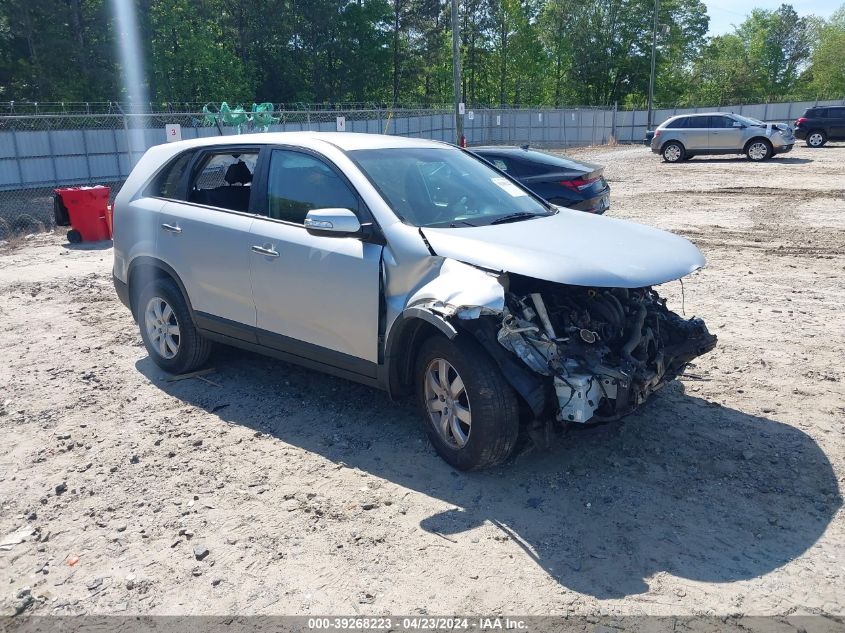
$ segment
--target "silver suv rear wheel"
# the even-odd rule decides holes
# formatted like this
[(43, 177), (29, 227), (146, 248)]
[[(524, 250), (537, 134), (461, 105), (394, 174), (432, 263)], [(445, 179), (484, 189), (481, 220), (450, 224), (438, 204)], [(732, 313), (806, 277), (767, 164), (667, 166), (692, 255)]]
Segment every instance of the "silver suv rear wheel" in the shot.
[(180, 336), (179, 324), (175, 313), (166, 300), (158, 296), (153, 296), (148, 302), (144, 314), (144, 324), (146, 328), (148, 337), (154, 350), (162, 357), (169, 360), (175, 357), (179, 350)]
[[(139, 291), (133, 300), (136, 310), (136, 317), (142, 338), (151, 360), (163, 369), (171, 373), (179, 374), (198, 369), (210, 355), (211, 343), (200, 334), (193, 322), (189, 307), (177, 284), (171, 279), (156, 279)], [(135, 292), (134, 287), (129, 290)]]
[(669, 142), (663, 147), (662, 154), (664, 161), (671, 163), (675, 163), (683, 160), (685, 153), (683, 146), (676, 142)]

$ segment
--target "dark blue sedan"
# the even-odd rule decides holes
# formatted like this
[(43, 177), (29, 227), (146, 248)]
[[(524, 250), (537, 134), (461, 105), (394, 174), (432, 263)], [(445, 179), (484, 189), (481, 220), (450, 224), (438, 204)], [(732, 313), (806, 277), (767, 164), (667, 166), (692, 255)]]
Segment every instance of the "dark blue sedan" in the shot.
[(540, 196), (556, 205), (598, 214), (604, 213), (610, 206), (609, 198), (610, 188), (603, 175), (603, 166), (578, 161), (532, 149), (527, 146), (519, 147), (474, 147), (469, 150), (520, 182)]

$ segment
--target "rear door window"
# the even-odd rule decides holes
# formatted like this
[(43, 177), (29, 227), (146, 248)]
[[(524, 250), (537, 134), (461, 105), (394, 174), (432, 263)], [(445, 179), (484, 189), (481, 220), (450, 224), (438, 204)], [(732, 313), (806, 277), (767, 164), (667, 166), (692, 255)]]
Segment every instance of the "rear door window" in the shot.
[(313, 209), (334, 208), (342, 208), (358, 212), (358, 197), (334, 170), (321, 160), (306, 153), (289, 150), (274, 150), (271, 155), (268, 175), (267, 192), (267, 215), (271, 218), (302, 225), (308, 212)]
[(717, 129), (732, 128), (734, 123), (734, 119), (725, 116), (717, 115), (713, 115), (708, 118), (709, 122), (708, 127), (712, 129)]
[(252, 187), (251, 185), (258, 157), (258, 150), (244, 151), (209, 152), (202, 157), (193, 177), (189, 190), (189, 202), (230, 210), (244, 212), (248, 212)]

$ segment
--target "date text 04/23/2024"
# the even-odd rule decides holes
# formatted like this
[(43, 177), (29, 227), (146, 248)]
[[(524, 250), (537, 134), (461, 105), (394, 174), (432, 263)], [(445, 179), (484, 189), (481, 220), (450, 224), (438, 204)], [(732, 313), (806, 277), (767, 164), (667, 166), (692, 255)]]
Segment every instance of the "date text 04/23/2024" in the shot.
[(400, 618), (386, 617), (317, 617), (308, 619), (308, 629), (319, 631), (377, 631), (381, 630), (406, 631), (456, 631), (460, 630), (493, 631), (499, 630), (522, 631), (527, 630), (527, 624), (522, 620), (516, 618), (502, 617), (438, 617), (417, 616)]

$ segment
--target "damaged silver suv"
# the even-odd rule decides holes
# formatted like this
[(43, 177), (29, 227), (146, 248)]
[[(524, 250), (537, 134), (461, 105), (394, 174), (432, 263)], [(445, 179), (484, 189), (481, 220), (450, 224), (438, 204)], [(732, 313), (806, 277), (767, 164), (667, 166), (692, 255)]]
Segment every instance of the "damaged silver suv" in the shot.
[(446, 461), (458, 469), (482, 468), (504, 461), (513, 450), (522, 424), (540, 428), (612, 420), (629, 413), (717, 343), (700, 319), (684, 319), (671, 311), (651, 286), (683, 277), (704, 265), (704, 258), (690, 242), (675, 235), (625, 221), (554, 207), (468, 152), (443, 143), (381, 135), (301, 132), (198, 139), (153, 147), (140, 160), (116, 198), (114, 209), (114, 280), (118, 295), (137, 321), (149, 355), (161, 368), (177, 374), (197, 369), (207, 360), (212, 342), (235, 345), (387, 390), (393, 398), (416, 393), (433, 446)]

